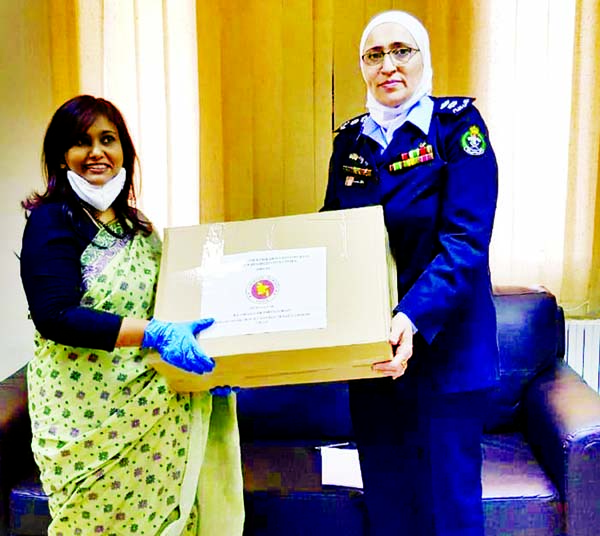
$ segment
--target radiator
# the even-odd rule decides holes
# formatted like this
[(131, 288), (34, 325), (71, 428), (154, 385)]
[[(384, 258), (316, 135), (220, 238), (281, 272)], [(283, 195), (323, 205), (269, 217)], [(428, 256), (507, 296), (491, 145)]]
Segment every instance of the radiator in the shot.
[(567, 363), (578, 373), (579, 373), (590, 387), (600, 392), (599, 386), (600, 382), (599, 373), (600, 351), (600, 319), (574, 320), (567, 319), (566, 324), (566, 346), (565, 351)]

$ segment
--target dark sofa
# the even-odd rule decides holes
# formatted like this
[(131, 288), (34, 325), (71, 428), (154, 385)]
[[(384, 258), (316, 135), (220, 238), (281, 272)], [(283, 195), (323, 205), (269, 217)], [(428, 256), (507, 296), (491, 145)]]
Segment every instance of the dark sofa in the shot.
[[(499, 324), (498, 336), (501, 353), (501, 382), (493, 394), (494, 401), (488, 415), (484, 452), (484, 500), (487, 536), (543, 535), (600, 536), (600, 396), (586, 385), (564, 362), (564, 319), (553, 295), (545, 289), (495, 288), (495, 300)], [(243, 450), (246, 497), (246, 535), (267, 536), (358, 536), (366, 534), (361, 490), (321, 485), (321, 462), (319, 446), (352, 441), (352, 428), (348, 412), (347, 386), (344, 382), (241, 390), (238, 396), (239, 419)], [(47, 502), (39, 486), (30, 453), (24, 372), (20, 371), (0, 384), (0, 535), (43, 535), (48, 522)]]

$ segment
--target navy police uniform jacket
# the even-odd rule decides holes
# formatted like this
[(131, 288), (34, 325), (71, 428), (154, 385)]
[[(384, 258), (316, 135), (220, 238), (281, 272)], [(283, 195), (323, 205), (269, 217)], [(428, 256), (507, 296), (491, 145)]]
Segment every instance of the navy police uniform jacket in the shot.
[(406, 374), (429, 377), (436, 391), (447, 393), (485, 388), (494, 384), (498, 374), (498, 357), (495, 310), (492, 299), (489, 265), (489, 246), (497, 201), (497, 165), (484, 121), (469, 97), (439, 98), (431, 97), (433, 107), (427, 134), (409, 120), (394, 132), (393, 137), (385, 150), (364, 132), (363, 126), (369, 124), (368, 115), (360, 116), (343, 124), (337, 131), (330, 163), (329, 179), (323, 210), (347, 209), (372, 205), (382, 205), (392, 253), (396, 262), (398, 281), (398, 304), (395, 310), (404, 312), (416, 327), (413, 352)]

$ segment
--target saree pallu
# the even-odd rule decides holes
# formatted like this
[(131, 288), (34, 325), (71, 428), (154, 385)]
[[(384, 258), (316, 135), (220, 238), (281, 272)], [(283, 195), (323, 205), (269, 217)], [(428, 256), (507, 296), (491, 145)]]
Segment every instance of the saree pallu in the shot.
[[(60, 345), (35, 334), (35, 356), (28, 366), (29, 407), (33, 433), (32, 447), (52, 516), (49, 536), (95, 535), (236, 536), (243, 532), (243, 492), (239, 438), (234, 396), (213, 398), (209, 393), (174, 393), (163, 378), (146, 363), (146, 351), (138, 348), (117, 348), (111, 352)], [(156, 236), (121, 239), (102, 229), (82, 255), (83, 306), (131, 317), (151, 318), (160, 258), (160, 242)]]

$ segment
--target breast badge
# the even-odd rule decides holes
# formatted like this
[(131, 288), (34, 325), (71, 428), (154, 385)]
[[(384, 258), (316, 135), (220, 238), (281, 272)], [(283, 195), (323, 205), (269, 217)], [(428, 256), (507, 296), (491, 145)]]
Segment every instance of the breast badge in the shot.
[(368, 177), (372, 176), (372, 170), (368, 168), (365, 168), (353, 166), (343, 165), (343, 170), (348, 173), (351, 173), (357, 175)]
[(433, 147), (429, 144), (422, 143), (418, 148), (400, 154), (400, 160), (389, 165), (389, 171), (394, 172), (420, 164), (434, 159)]
[(374, 173), (372, 168), (370, 168), (368, 162), (361, 156), (356, 153), (351, 153), (348, 158), (351, 161), (351, 165), (343, 165), (342, 168), (347, 175), (344, 183), (347, 186), (359, 185), (360, 186), (365, 186), (367, 180), (372, 180), (374, 177)]

